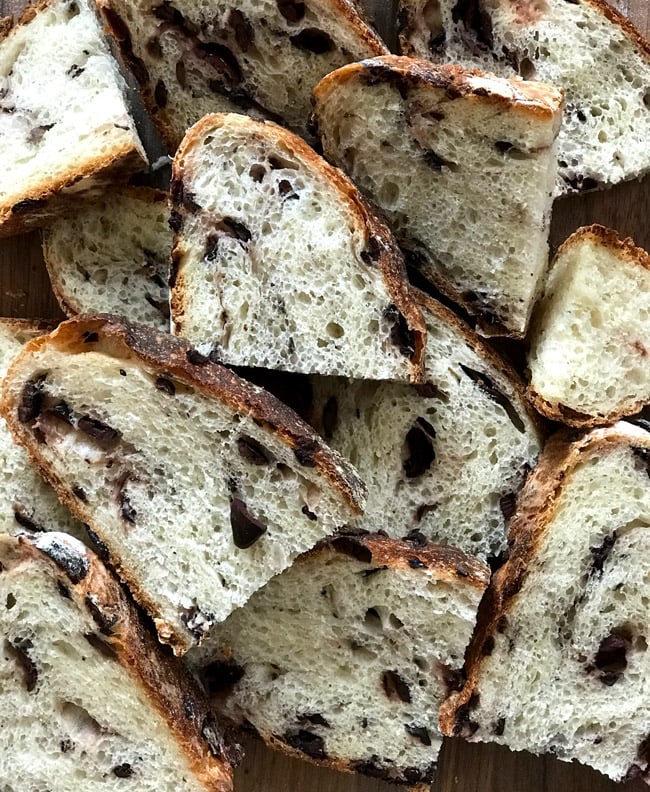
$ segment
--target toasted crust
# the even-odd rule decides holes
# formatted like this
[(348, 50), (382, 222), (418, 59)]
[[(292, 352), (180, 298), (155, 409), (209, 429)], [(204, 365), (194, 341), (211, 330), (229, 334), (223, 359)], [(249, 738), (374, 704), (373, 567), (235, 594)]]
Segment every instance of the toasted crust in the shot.
[[(342, 67), (324, 78), (315, 88), (313, 94), (316, 102), (325, 101), (332, 90), (338, 86), (363, 75), (371, 82), (398, 82), (413, 88), (432, 88), (444, 91), (449, 99), (471, 98), (475, 101), (497, 106), (502, 111), (507, 110), (527, 114), (535, 118), (555, 119), (564, 105), (564, 92), (543, 83), (525, 81), (518, 77), (507, 79), (511, 90), (504, 94), (504, 81), (485, 74), (478, 70), (468, 70), (456, 65), (439, 65), (426, 61), (391, 55), (369, 59)], [(559, 129), (560, 118), (556, 118)]]
[[(636, 246), (631, 238), (621, 239), (614, 230), (597, 224), (579, 228), (562, 244), (556, 253), (555, 258), (565, 254), (572, 248), (586, 241), (591, 241), (598, 246), (608, 248), (619, 258), (633, 265), (638, 266), (650, 271), (650, 254), (642, 248)], [(575, 410), (560, 403), (554, 404), (545, 399), (530, 386), (527, 390), (527, 396), (538, 412), (549, 419), (577, 428), (590, 428), (615, 423), (625, 417), (640, 411), (647, 403), (642, 399), (626, 404), (624, 408), (596, 417)], [(597, 0), (591, 0), (595, 4)]]
[[(101, 185), (104, 180), (108, 183), (126, 179), (134, 173), (143, 170), (149, 163), (142, 145), (132, 146), (125, 142), (122, 146), (114, 148), (111, 153), (98, 156), (56, 178), (46, 177), (40, 184), (25, 192), (20, 201), (0, 204), (0, 238), (6, 237), (25, 232), (33, 228), (42, 227), (53, 217), (64, 213), (70, 208), (73, 197), (83, 191), (83, 187), (72, 189), (82, 180), (91, 176), (96, 177), (85, 185), (85, 189), (92, 189)], [(26, 7), (18, 19), (7, 17), (0, 20), (0, 43), (13, 35), (18, 28), (27, 25), (38, 15), (56, 0), (39, 0), (34, 4)]]
[[(307, 452), (313, 465), (333, 489), (337, 490), (355, 513), (361, 513), (366, 494), (365, 486), (352, 467), (327, 447), (319, 436), (291, 410), (270, 394), (241, 379), (231, 371), (200, 356), (201, 363), (190, 363), (188, 356), (193, 350), (186, 342), (143, 325), (129, 323), (118, 317), (106, 315), (76, 317), (61, 324), (51, 335), (38, 338), (28, 343), (14, 361), (6, 376), (0, 408), (16, 441), (24, 446), (33, 464), (54, 489), (62, 502), (102, 541), (103, 531), (86, 505), (72, 494), (58, 475), (47, 464), (31, 434), (25, 431), (17, 416), (18, 405), (9, 387), (14, 369), (19, 370), (23, 360), (42, 348), (52, 345), (59, 351), (77, 355), (94, 347), (83, 340), (82, 333), (97, 333), (102, 352), (120, 359), (133, 358), (208, 397), (220, 400), (236, 411), (240, 411), (266, 427), (299, 453)], [(179, 655), (189, 650), (188, 639), (162, 617), (158, 603), (143, 590), (138, 580), (122, 562), (118, 554), (105, 548), (110, 564), (129, 588), (137, 602), (153, 616), (159, 632)]]
[(485, 656), (482, 650), (486, 641), (497, 632), (500, 620), (507, 615), (513, 602), (518, 595), (528, 574), (530, 564), (540, 549), (555, 515), (562, 490), (578, 465), (587, 455), (619, 445), (632, 445), (650, 449), (650, 434), (642, 429), (622, 421), (612, 427), (593, 430), (587, 434), (579, 435), (569, 430), (561, 430), (547, 444), (538, 465), (529, 477), (518, 499), (517, 511), (512, 519), (509, 532), (510, 557), (506, 563), (495, 573), (480, 605), (476, 629), (466, 655), (466, 673), (467, 681), (462, 690), (451, 694), (441, 707), (439, 722), (442, 733), (451, 736), (457, 733), (457, 720), (466, 708), (471, 708), (471, 699), (480, 694), (480, 678)]
[[(118, 44), (121, 57), (125, 64), (134, 75), (139, 85), (142, 98), (145, 107), (157, 127), (160, 134), (169, 151), (175, 151), (181, 142), (174, 130), (174, 124), (170, 121), (168, 112), (157, 105), (154, 96), (154, 90), (145, 64), (134, 52), (131, 36), (127, 26), (113, 7), (110, 0), (95, 0), (105, 25), (106, 32), (113, 37)], [(322, 0), (324, 4), (332, 6), (338, 15), (349, 24), (356, 34), (369, 49), (379, 55), (384, 55), (389, 51), (377, 34), (367, 25), (351, 0)], [(270, 118), (271, 112), (266, 113)]]
[[(134, 606), (118, 583), (94, 554), (79, 542), (63, 534), (50, 533), (41, 535), (24, 534), (17, 537), (0, 536), (0, 551), (4, 568), (10, 569), (32, 561), (49, 567), (49, 574), (64, 584), (80, 609), (87, 611), (106, 635), (105, 639), (115, 652), (116, 658), (130, 674), (134, 684), (143, 689), (152, 705), (161, 715), (197, 779), (208, 792), (230, 792), (232, 788), (232, 772), (229, 755), (205, 697), (182, 664), (163, 652), (153, 636), (145, 627)], [(47, 551), (54, 542), (65, 546), (66, 559), (82, 561), (73, 568), (87, 570), (79, 580), (79, 574), (69, 576), (64, 565), (53, 560), (53, 554)], [(210, 730), (210, 741), (205, 737), (206, 728)], [(231, 756), (236, 756), (237, 750), (234, 746)]]
[[(486, 564), (474, 557), (454, 548), (429, 543), (421, 544), (415, 541), (393, 539), (381, 534), (342, 534), (325, 539), (294, 562), (299, 564), (315, 556), (326, 556), (338, 553), (350, 556), (362, 563), (370, 563), (390, 568), (407, 570), (415, 574), (431, 571), (440, 579), (451, 582), (461, 582), (483, 592), (490, 581), (490, 569)], [(271, 733), (257, 735), (271, 747), (292, 757), (308, 761), (315, 765), (349, 773), (358, 773), (354, 760), (347, 761), (330, 757), (316, 759), (293, 747)], [(430, 785), (430, 781), (408, 785), (415, 792), (428, 792)]]
[[(357, 226), (366, 230), (366, 240), (374, 240), (379, 251), (378, 264), (391, 299), (405, 319), (414, 339), (414, 352), (411, 358), (411, 381), (422, 382), (426, 339), (426, 326), (414, 299), (412, 290), (409, 285), (403, 256), (389, 228), (378, 216), (370, 204), (360, 193), (349, 178), (339, 169), (329, 164), (298, 136), (270, 121), (258, 121), (245, 116), (218, 113), (206, 116), (189, 130), (175, 156), (173, 166), (171, 197), (172, 208), (182, 217), (188, 211), (178, 196), (182, 194), (182, 184), (186, 166), (186, 158), (210, 132), (225, 125), (237, 128), (252, 136), (258, 135), (271, 139), (289, 153), (299, 157), (322, 178), (335, 187)], [(171, 305), (172, 319), (184, 313), (184, 286), (182, 270), (176, 269), (183, 250), (178, 236), (175, 232), (172, 255), (171, 292)], [(177, 333), (181, 329), (175, 321)]]
[[(45, 262), (53, 292), (62, 311), (71, 318), (83, 311), (81, 304), (74, 302), (74, 296), (70, 293), (66, 294), (61, 290), (59, 268), (47, 257), (47, 238), (48, 230), (44, 229), (42, 236), (42, 246)], [(121, 186), (111, 188), (111, 197), (122, 195), (127, 195), (151, 204), (162, 204), (167, 202), (169, 197), (165, 191), (145, 186)]]

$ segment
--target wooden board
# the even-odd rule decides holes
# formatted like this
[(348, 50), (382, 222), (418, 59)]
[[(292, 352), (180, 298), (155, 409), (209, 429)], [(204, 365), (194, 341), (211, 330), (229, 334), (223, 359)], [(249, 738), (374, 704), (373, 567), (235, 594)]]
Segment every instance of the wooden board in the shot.
[[(432, 788), (433, 792), (624, 792), (640, 792), (648, 788), (641, 781), (618, 786), (592, 770), (573, 764), (566, 764), (549, 757), (535, 757), (523, 753), (515, 754), (496, 746), (467, 744), (459, 740), (448, 740), (442, 752), (438, 777)], [(321, 770), (306, 763), (287, 759), (250, 740), (246, 745), (246, 757), (236, 774), (235, 792), (395, 792), (396, 788), (375, 780)], [(555, 203), (551, 246), (556, 247), (574, 230), (584, 224), (599, 222), (634, 238), (637, 244), (650, 250), (650, 177), (642, 182), (629, 183), (605, 192), (563, 199)], [(37, 233), (0, 241), (0, 315), (61, 318), (62, 315), (51, 292), (40, 249), (40, 241)], [(611, 0), (613, 5), (628, 16), (644, 34), (650, 36), (650, 0)], [(370, 11), (384, 19), (390, 11), (391, 0), (366, 0)], [(6, 15), (21, 6), (20, 0), (0, 0), (0, 8)]]

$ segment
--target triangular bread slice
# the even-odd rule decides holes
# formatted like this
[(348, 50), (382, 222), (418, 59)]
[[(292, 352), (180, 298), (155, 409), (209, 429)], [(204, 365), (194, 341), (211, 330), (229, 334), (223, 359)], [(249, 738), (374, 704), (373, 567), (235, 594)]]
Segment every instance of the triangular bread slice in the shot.
[(365, 513), (354, 525), (369, 530), (382, 530), (397, 538), (416, 530), (431, 541), (450, 545), (484, 558), (496, 558), (506, 551), (507, 523), (514, 509), (516, 495), (531, 468), (535, 466), (543, 442), (539, 421), (525, 397), (525, 388), (518, 375), (462, 322), (450, 310), (419, 292), (417, 297), (427, 325), (424, 384), (411, 386), (394, 383), (357, 382), (331, 378), (312, 379), (313, 393), (310, 420), (330, 444), (354, 464), (369, 488)]
[(558, 147), (559, 169), (557, 194), (590, 190), (640, 176), (650, 170), (647, 141), (650, 135), (650, 45), (620, 12), (605, 0), (549, 0), (521, 3), (504, 0), (461, 2), (454, 0), (399, 0), (398, 26), (402, 54), (440, 62), (459, 63), (508, 77), (518, 74), (525, 78), (548, 82), (564, 89), (567, 99)]
[(562, 116), (563, 93), (550, 86), (516, 79), (507, 80), (454, 66), (436, 66), (427, 62), (391, 56), (346, 66), (325, 77), (315, 89), (314, 119), (327, 158), (344, 169), (356, 183), (385, 212), (412, 265), (447, 296), (481, 318), (483, 331), (522, 337), (548, 265), (548, 233), (556, 168), (555, 143)]
[(477, 607), (490, 576), (486, 565), (454, 549), (392, 540), (380, 535), (342, 536), (323, 543), (271, 582), (222, 624), (208, 643), (187, 656), (213, 697), (213, 704), (223, 716), (244, 729), (257, 731), (271, 747), (340, 770), (358, 772), (425, 791), (430, 788), (442, 740), (437, 724), (438, 707), (448, 692), (461, 682), (464, 653), (474, 626)]
[(12, 432), (62, 499), (95, 533), (108, 557), (139, 603), (154, 617), (161, 638), (181, 654), (273, 576), (291, 564), (295, 557), (360, 513), (366, 491), (356, 472), (289, 409), (265, 392), (205, 358), (179, 339), (109, 316), (69, 319), (52, 334), (30, 342), (12, 365), (4, 381), (3, 411)]
[(102, 186), (120, 176), (125, 177), (146, 166), (146, 156), (126, 104), (126, 85), (103, 37), (93, 4), (87, 0), (44, 0), (26, 9), (16, 24), (6, 18), (0, 27), (0, 62), (3, 78), (0, 87), (0, 148), (3, 164), (0, 180), (0, 237), (15, 234), (43, 224), (51, 217), (64, 211), (74, 196)]
[(168, 277), (171, 257), (172, 233), (168, 225), (169, 214), (167, 193), (149, 187), (129, 187), (111, 189), (110, 194), (80, 203), (74, 213), (55, 220), (43, 234), (43, 253), (53, 290), (62, 309), (68, 316), (84, 313), (108, 313), (125, 316), (129, 320), (150, 324), (168, 333), (170, 320)]
[(0, 633), (1, 637), (0, 668), (3, 730), (0, 764), (0, 787), (4, 790), (46, 789), (55, 792), (83, 789), (136, 789), (140, 792), (231, 792), (232, 774), (221, 731), (202, 694), (179, 662), (162, 650), (139, 617), (131, 601), (95, 555), (77, 540), (63, 534), (50, 533), (15, 537), (0, 536)]
[(440, 721), (444, 733), (461, 735), (473, 741), (498, 742), (516, 750), (550, 753), (565, 761), (576, 759), (619, 781), (640, 776), (650, 779), (648, 739), (650, 732), (650, 656), (648, 652), (648, 557), (650, 553), (650, 433), (622, 421), (612, 428), (596, 429), (578, 438), (568, 433), (551, 441), (522, 493), (510, 533), (511, 553), (509, 560), (495, 575), (481, 607), (478, 627), (467, 657), (467, 684), (442, 707)]
[[(4, 419), (0, 417), (0, 534), (14, 534), (26, 528), (34, 531), (53, 530), (69, 533), (82, 540), (88, 540), (84, 526), (74, 518), (68, 509), (60, 503), (54, 491), (31, 465), (28, 456), (23, 448), (15, 444)], [(27, 342), (54, 329), (54, 323), (44, 321), (2, 318), (0, 322), (0, 378), (4, 377), (9, 364)]]
[(536, 408), (550, 418), (577, 426), (611, 423), (623, 416), (634, 414), (650, 401), (650, 254), (634, 245), (631, 239), (621, 240), (613, 230), (595, 225), (579, 229), (559, 248), (547, 281), (544, 297), (537, 309), (529, 339), (528, 364), (530, 371), (530, 392)]
[(99, 0), (98, 4), (110, 31), (117, 41), (123, 57), (139, 83), (145, 105), (170, 150), (174, 151), (190, 126), (210, 112), (242, 112), (275, 120), (301, 134), (306, 135), (312, 89), (321, 78), (339, 66), (366, 57), (387, 54), (388, 50), (376, 33), (365, 24), (354, 0), (272, 0), (268, 2), (224, 0), (217, 5), (206, 6), (187, 0)]
[(373, 379), (419, 380), (425, 333), (422, 317), (410, 294), (403, 258), (388, 228), (373, 213), (346, 176), (328, 164), (295, 135), (270, 122), (261, 122), (236, 114), (216, 114), (205, 117), (188, 132), (175, 157), (171, 195), (175, 234), (172, 277), (172, 316), (174, 331), (204, 353), (223, 363)]

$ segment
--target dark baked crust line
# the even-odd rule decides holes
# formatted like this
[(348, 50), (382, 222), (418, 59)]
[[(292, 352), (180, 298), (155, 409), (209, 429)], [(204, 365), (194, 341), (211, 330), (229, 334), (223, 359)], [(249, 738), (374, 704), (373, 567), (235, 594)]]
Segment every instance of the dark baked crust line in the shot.
[[(357, 221), (357, 225), (366, 230), (366, 238), (375, 240), (379, 251), (379, 267), (391, 299), (405, 319), (414, 336), (415, 350), (411, 360), (411, 381), (422, 382), (426, 337), (426, 328), (422, 315), (413, 298), (413, 291), (409, 285), (403, 256), (388, 226), (379, 218), (370, 204), (360, 193), (348, 177), (339, 169), (329, 164), (298, 136), (271, 121), (259, 121), (237, 115), (239, 127), (254, 135), (260, 129), (280, 146), (304, 160), (318, 175), (333, 185)], [(172, 184), (182, 183), (187, 172), (186, 158), (210, 131), (224, 125), (229, 114), (218, 113), (205, 116), (188, 131), (174, 158)], [(171, 297), (172, 317), (182, 314), (185, 302), (182, 270), (175, 279)], [(172, 257), (176, 263), (182, 254), (182, 235), (175, 233)], [(182, 216), (188, 211), (182, 202), (173, 200), (177, 190), (172, 189), (172, 208)]]
[[(206, 698), (180, 662), (166, 654), (142, 622), (135, 607), (119, 584), (92, 551), (85, 549), (84, 560), (88, 570), (77, 583), (25, 534), (15, 538), (1, 537), (0, 541), (9, 551), (15, 566), (31, 561), (47, 566), (50, 575), (63, 583), (73, 597), (78, 608), (86, 612), (99, 624), (104, 619), (111, 624), (110, 633), (105, 639), (115, 651), (117, 659), (128, 672), (134, 684), (142, 688), (151, 704), (162, 717), (197, 779), (207, 792), (232, 792), (232, 770), (229, 764), (230, 757), (212, 715)], [(215, 732), (213, 746), (221, 749), (221, 754), (216, 756), (201, 733), (207, 718)]]

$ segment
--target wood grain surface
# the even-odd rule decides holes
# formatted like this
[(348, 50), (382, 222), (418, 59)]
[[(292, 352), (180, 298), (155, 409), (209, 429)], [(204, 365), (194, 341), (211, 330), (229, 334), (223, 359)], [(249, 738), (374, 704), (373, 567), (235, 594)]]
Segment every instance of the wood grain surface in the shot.
[[(648, 788), (641, 781), (618, 786), (596, 772), (578, 765), (564, 763), (549, 757), (536, 757), (523, 753), (516, 754), (498, 746), (470, 744), (455, 739), (446, 741), (441, 757), (438, 778), (432, 788), (433, 792), (624, 792), (640, 792)], [(397, 788), (375, 780), (323, 770), (304, 762), (289, 759), (253, 741), (245, 743), (246, 757), (236, 774), (236, 792), (388, 792)], [(631, 236), (641, 246), (650, 249), (650, 177), (641, 182), (626, 183), (612, 190), (557, 200), (554, 210), (552, 230), (552, 248), (556, 248), (570, 233), (581, 225), (598, 222), (616, 229), (622, 234)], [(62, 314), (51, 291), (42, 258), (38, 233), (0, 240), (0, 315), (60, 318)], [(650, 37), (650, 0), (612, 0), (611, 4), (630, 18), (641, 32)], [(365, 0), (369, 12), (386, 34), (385, 22), (393, 7), (393, 0)], [(24, 4), (17, 0), (0, 0), (0, 9), (6, 14), (15, 12)]]

